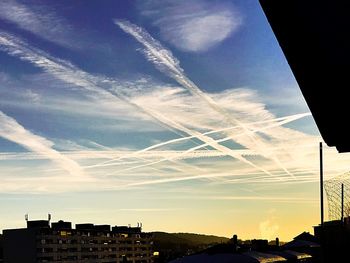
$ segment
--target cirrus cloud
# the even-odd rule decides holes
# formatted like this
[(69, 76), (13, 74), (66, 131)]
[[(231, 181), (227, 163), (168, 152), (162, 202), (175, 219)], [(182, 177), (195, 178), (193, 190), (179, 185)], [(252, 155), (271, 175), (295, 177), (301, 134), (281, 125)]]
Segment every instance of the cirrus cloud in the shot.
[[(208, 50), (221, 42), (227, 38), (233, 33), (237, 31), (242, 23), (242, 17), (232, 4), (219, 4), (211, 2), (199, 0), (193, 1), (156, 1), (152, 0), (147, 2), (144, 6), (144, 10), (142, 14), (153, 19), (153, 24), (159, 27), (162, 38), (176, 47), (181, 50), (191, 52), (199, 52)], [(149, 11), (151, 10), (159, 10), (157, 11)]]

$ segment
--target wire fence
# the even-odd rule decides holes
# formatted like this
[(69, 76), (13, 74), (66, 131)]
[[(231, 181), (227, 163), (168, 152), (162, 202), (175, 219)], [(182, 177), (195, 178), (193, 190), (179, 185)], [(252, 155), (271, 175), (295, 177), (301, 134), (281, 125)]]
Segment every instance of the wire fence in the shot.
[(325, 181), (324, 186), (326, 192), (328, 204), (328, 214), (329, 220), (340, 220), (342, 217), (342, 212), (341, 208), (342, 200), (342, 183), (344, 186), (344, 217), (350, 216), (350, 172), (348, 172), (332, 178)]

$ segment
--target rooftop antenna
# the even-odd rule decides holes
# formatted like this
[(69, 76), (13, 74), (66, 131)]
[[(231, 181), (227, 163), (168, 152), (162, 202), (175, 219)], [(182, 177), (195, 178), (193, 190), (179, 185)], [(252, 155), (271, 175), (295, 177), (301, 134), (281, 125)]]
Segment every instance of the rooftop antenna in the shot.
[(28, 214), (25, 214), (25, 221), (29, 222), (28, 221), (29, 219)]
[(48, 220), (49, 224), (51, 220), (51, 215), (52, 214), (48, 213)]
[(323, 226), (324, 222), (324, 211), (323, 194), (323, 155), (322, 142), (319, 143), (320, 157), (320, 200), (321, 218), (321, 226)]

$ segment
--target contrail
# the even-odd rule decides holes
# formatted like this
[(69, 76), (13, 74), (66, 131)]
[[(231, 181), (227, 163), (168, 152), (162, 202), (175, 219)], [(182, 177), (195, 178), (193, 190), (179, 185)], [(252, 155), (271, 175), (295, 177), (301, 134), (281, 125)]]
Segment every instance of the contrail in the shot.
[[(265, 130), (273, 127), (280, 126), (287, 123), (309, 115), (311, 113), (307, 113), (303, 114), (300, 114), (291, 116), (291, 118), (284, 118), (284, 121), (282, 121), (279, 123), (274, 124), (269, 126), (265, 126), (263, 129), (252, 131), (255, 132)], [(164, 158), (160, 160), (150, 163), (141, 165), (126, 169), (124, 170), (131, 170), (139, 168), (157, 164), (166, 161), (173, 160), (174, 156), (173, 158), (169, 159), (170, 158)], [(190, 152), (201, 148), (208, 145), (209, 144), (203, 144), (205, 145), (200, 145), (189, 149), (185, 151), (184, 152), (178, 156), (174, 157), (176, 158), (181, 158), (181, 156), (182, 154), (185, 155)], [(233, 139), (232, 136), (217, 140), (217, 142), (222, 142)], [(235, 136), (234, 136), (235, 138), (243, 134), (239, 134)]]
[[(275, 127), (280, 126), (289, 122), (294, 121), (303, 117), (308, 116), (311, 114), (309, 113), (305, 113), (303, 114), (299, 114), (290, 116), (290, 118), (285, 118), (281, 121), (268, 126), (266, 126), (262, 128), (254, 130), (251, 131), (253, 132), (258, 132)], [(140, 168), (145, 167), (150, 165), (154, 165), (165, 161), (174, 160), (171, 158), (172, 159), (167, 158), (163, 158), (163, 159), (146, 164), (140, 165), (123, 170), (123, 171), (127, 170), (131, 170)], [(204, 143), (206, 144), (199, 145), (189, 149), (185, 151), (181, 154), (177, 156), (175, 157), (179, 159), (182, 155), (186, 155), (190, 152), (197, 150), (206, 146), (211, 146), (210, 144)], [(230, 140), (237, 137), (244, 135), (242, 132), (241, 134), (236, 134), (235, 136), (231, 136), (221, 139), (215, 141), (219, 143)]]
[[(172, 178), (168, 178), (144, 181), (132, 183), (122, 186), (123, 188), (126, 187), (149, 185), (159, 184), (184, 181), (213, 178), (221, 178), (230, 177), (236, 175), (232, 173), (211, 173), (209, 174), (205, 174), (189, 176)], [(296, 181), (290, 177), (285, 177), (283, 181), (281, 181), (279, 176), (273, 176), (273, 178), (269, 177), (270, 176), (264, 177), (258, 176), (260, 177), (247, 178), (235, 179), (231, 180), (230, 183), (235, 183), (239, 184), (248, 183), (277, 183), (275, 182), (282, 183), (292, 183)], [(306, 176), (300, 178), (303, 179), (307, 182), (314, 181), (318, 178), (316, 177)], [(237, 176), (242, 174), (236, 174)]]
[[(264, 149), (264, 145), (262, 141), (257, 141), (251, 131), (242, 123), (238, 120), (234, 118), (225, 110), (218, 105), (210, 96), (205, 93), (184, 74), (184, 70), (180, 67), (179, 62), (172, 54), (169, 50), (166, 49), (146, 31), (140, 27), (124, 20), (114, 20), (114, 23), (120, 27), (125, 32), (133, 37), (146, 48), (144, 52), (149, 61), (155, 64), (160, 70), (168, 75), (194, 95), (197, 96), (207, 103), (210, 108), (224, 117), (227, 122), (232, 126), (237, 125), (243, 130), (257, 148), (261, 155), (266, 156), (266, 153)], [(269, 158), (276, 162), (276, 164), (280, 167), (287, 173), (291, 175), (279, 160), (274, 156), (269, 155)], [(243, 145), (249, 148), (251, 148), (251, 145)]]
[[(147, 110), (151, 114), (155, 115), (156, 117), (169, 125), (171, 125), (177, 129), (182, 131), (192, 136), (194, 136), (207, 144), (207, 145), (212, 147), (224, 153), (228, 156), (230, 156), (243, 162), (269, 175), (273, 175), (270, 172), (256, 165), (235, 152), (235, 151), (225, 146), (221, 145), (216, 141), (210, 137), (206, 136), (199, 132), (192, 130), (189, 129), (180, 124), (168, 119), (164, 116), (158, 113)], [(135, 166), (134, 168), (129, 168), (121, 171), (125, 171), (135, 169)]]
[(14, 119), (0, 111), (0, 136), (6, 139), (22, 146), (28, 150), (37, 153), (46, 157), (51, 160), (58, 165), (72, 176), (77, 177), (86, 178), (82, 168), (76, 162), (52, 148), (53, 143), (45, 138), (38, 136), (27, 130)]
[(58, 79), (82, 88), (88, 91), (96, 94), (104, 98), (108, 98), (114, 100), (118, 99), (117, 102), (122, 101), (131, 106), (146, 114), (162, 126), (181, 136), (185, 136), (172, 127), (162, 122), (145, 111), (142, 106), (132, 102), (128, 97), (112, 88), (108, 91), (98, 85), (99, 82), (113, 84), (113, 81), (106, 79), (101, 80), (101, 79), (79, 69), (68, 62), (58, 59), (53, 58), (44, 52), (28, 46), (26, 43), (6, 33), (0, 32), (0, 49), (4, 50), (10, 55), (18, 57), (23, 60), (29, 62), (42, 69), (46, 72), (52, 75)]
[[(153, 112), (137, 104), (132, 102), (122, 94), (114, 89), (109, 91), (107, 91), (100, 87), (96, 84), (102, 81), (98, 78), (78, 69), (71, 64), (64, 61), (51, 58), (43, 52), (30, 47), (15, 38), (2, 33), (0, 36), (0, 42), (2, 49), (6, 51), (11, 55), (19, 57), (23, 60), (28, 61), (41, 68), (59, 79), (83, 88), (89, 91), (104, 97), (116, 99), (123, 101), (132, 106), (145, 113), (162, 125), (164, 125), (178, 134), (177, 130), (197, 138), (216, 149), (223, 152), (227, 155), (244, 162), (268, 174), (269, 172), (247, 160), (243, 157), (235, 153), (230, 149), (215, 142), (212, 138), (195, 131), (190, 130), (185, 127), (170, 120), (158, 113)], [(177, 72), (181, 72), (178, 69)], [(103, 80), (105, 82), (109, 80)]]
[[(87, 151), (60, 151), (60, 153), (74, 160), (101, 159), (115, 158), (122, 157), (128, 154), (133, 154), (128, 151), (117, 151), (113, 150), (107, 151), (100, 151), (91, 150)], [(131, 164), (139, 162), (143, 162), (140, 160), (149, 160), (149, 159), (162, 157), (164, 156), (175, 157), (183, 153), (183, 151), (177, 150), (164, 150), (160, 151), (150, 151), (140, 154), (136, 157), (141, 159), (138, 161), (126, 161), (114, 163), (105, 164), (106, 166), (111, 165), (118, 165)], [(46, 157), (40, 154), (28, 153), (19, 153), (5, 152), (0, 154), (0, 160), (32, 160), (47, 159)], [(226, 155), (218, 150), (201, 150), (199, 151), (194, 151), (190, 154), (184, 156), (184, 159), (189, 158), (216, 157), (221, 157)], [(254, 154), (251, 150), (244, 149), (240, 150), (234, 150), (243, 155), (252, 155)], [(92, 168), (93, 165), (89, 166), (82, 166), (82, 168)]]
[[(147, 166), (165, 161), (172, 161), (182, 159), (208, 158), (211, 157), (222, 157), (228, 155), (218, 150), (212, 150), (198, 151), (192, 150), (188, 152), (187, 151), (175, 151), (171, 152), (165, 151), (157, 151), (156, 155), (152, 152), (147, 152), (151, 154), (143, 156), (145, 157), (136, 156), (137, 159), (142, 158), (143, 162), (148, 162), (145, 166)], [(121, 162), (116, 162), (97, 165), (91, 165), (82, 167), (85, 169), (90, 169), (102, 167), (115, 166), (120, 166), (130, 164), (140, 163), (142, 161), (123, 161)], [(248, 155), (250, 156), (255, 155), (259, 155), (251, 150), (243, 149), (236, 149), (235, 152), (240, 155)], [(153, 163), (149, 163), (149, 160), (145, 158), (165, 157), (163, 156), (168, 156), (165, 158), (157, 161)], [(196, 147), (201, 148), (209, 144), (202, 144)], [(192, 152), (192, 154), (189, 153)]]
[(189, 135), (194, 136), (216, 149), (221, 151), (232, 157), (248, 164), (268, 174), (271, 174), (264, 169), (257, 166), (253, 163), (247, 160), (241, 156), (235, 153), (230, 149), (217, 143), (210, 137), (205, 136), (198, 132), (189, 129), (168, 119), (160, 114), (149, 110), (137, 104), (132, 102), (122, 94), (117, 94), (115, 90), (109, 92), (97, 86), (95, 82), (96, 78), (83, 71), (79, 70), (71, 64), (60, 60), (56, 62), (55, 60), (49, 59), (47, 55), (41, 55), (44, 53), (28, 47), (22, 42), (6, 34), (0, 34), (0, 43), (5, 51), (6, 51), (11, 55), (19, 57), (23, 60), (28, 61), (41, 68), (47, 72), (64, 81), (82, 87), (105, 97), (115, 97), (133, 106), (152, 117), (152, 118), (169, 127), (186, 133)]
[[(108, 91), (98, 85), (97, 83), (102, 82), (107, 83), (112, 81), (99, 78), (81, 70), (74, 66), (69, 62), (54, 58), (40, 50), (30, 47), (24, 42), (6, 33), (0, 32), (0, 48), (10, 55), (15, 56), (25, 61), (27, 61), (42, 69), (46, 72), (52, 75), (58, 79), (82, 88), (87, 91), (91, 92), (100, 96), (103, 98), (108, 98), (119, 103), (122, 101), (131, 106), (145, 113), (140, 106), (132, 102), (123, 94), (112, 91)], [(184, 136), (172, 127), (166, 125), (153, 117), (154, 116), (148, 115), (159, 123), (162, 127), (165, 127), (180, 136)]]
[(222, 109), (212, 98), (205, 93), (195, 84), (184, 74), (184, 70), (180, 67), (179, 62), (172, 54), (169, 50), (165, 49), (162, 45), (143, 29), (127, 21), (115, 20), (115, 24), (119, 26), (123, 31), (131, 35), (140, 43), (146, 47), (145, 53), (148, 59), (156, 65), (160, 70), (176, 80), (178, 83), (184, 87), (194, 95), (198, 96), (206, 102), (210, 108), (224, 116), (231, 125), (238, 125), (243, 128), (246, 132), (250, 133), (249, 129), (245, 128), (245, 126), (237, 120), (232, 118), (227, 112)]
[[(89, 166), (87, 167), (89, 168), (103, 166), (112, 162), (115, 162), (123, 159), (136, 157), (138, 155), (145, 152), (167, 145), (187, 140), (192, 138), (196, 138), (193, 136), (188, 136), (186, 137), (178, 138), (159, 143), (148, 147), (141, 150), (124, 155), (101, 163)], [(301, 114), (297, 114), (273, 119), (264, 121), (255, 122), (247, 124), (248, 126), (256, 124), (263, 124), (273, 122), (277, 122), (281, 121), (288, 120), (287, 122), (279, 123), (278, 126), (280, 126), (286, 123), (297, 120), (304, 117), (309, 116), (312, 114), (310, 113), (303, 113)], [(202, 134), (204, 135), (209, 135), (235, 129), (238, 127), (236, 126), (232, 126), (234, 127), (230, 127), (209, 131)], [(228, 137), (226, 138), (230, 139), (233, 137)], [(260, 131), (262, 130), (256, 130), (258, 131), (256, 132)], [(204, 144), (203, 147), (205, 146)]]
[[(236, 153), (231, 149), (225, 146), (219, 144), (213, 139), (201, 133), (187, 128), (182, 125), (181, 124), (169, 119), (163, 115), (146, 108), (147, 107), (142, 107), (137, 104), (133, 103), (149, 115), (163, 123), (169, 126), (195, 137), (207, 144), (207, 145), (212, 147), (224, 153), (228, 156), (230, 156), (243, 162), (248, 164), (253, 167), (264, 172), (265, 173), (269, 175), (271, 175), (269, 171), (268, 171), (263, 168), (259, 167), (253, 163)], [(123, 170), (122, 171), (130, 170), (131, 168)]]

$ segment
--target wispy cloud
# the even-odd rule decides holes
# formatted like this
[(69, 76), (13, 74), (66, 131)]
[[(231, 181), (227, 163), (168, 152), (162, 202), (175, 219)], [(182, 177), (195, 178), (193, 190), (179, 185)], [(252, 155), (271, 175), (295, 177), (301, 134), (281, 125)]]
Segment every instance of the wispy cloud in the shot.
[[(55, 61), (43, 52), (28, 48), (25, 43), (13, 37), (3, 33), (0, 37), (0, 42), (2, 46), (9, 54), (17, 56), (26, 61), (28, 61), (43, 69), (61, 80), (74, 84), (82, 88), (95, 93), (103, 97), (115, 99), (116, 102), (123, 101), (148, 115), (160, 123), (172, 129), (181, 131), (189, 135), (194, 136), (211, 146), (223, 152), (227, 155), (237, 159), (269, 174), (264, 168), (259, 167), (227, 147), (218, 143), (210, 137), (204, 135), (197, 131), (190, 129), (160, 113), (162, 111), (155, 111), (145, 106), (129, 99), (117, 89), (113, 88), (111, 92), (107, 91), (95, 84), (101, 82), (108, 84), (114, 82), (106, 79), (101, 80), (94, 76), (90, 76), (89, 74), (78, 69), (69, 63), (58, 60)], [(180, 72), (182, 69), (177, 66), (173, 58), (169, 52), (169, 56), (159, 53), (159, 50), (155, 50), (155, 55), (167, 63), (167, 67), (173, 68), (178, 75), (177, 79), (185, 78), (184, 85), (193, 92), (198, 95), (214, 109), (221, 112), (221, 108), (207, 95), (206, 95)], [(126, 24), (126, 29), (137, 35), (136, 30), (133, 25)], [(154, 49), (154, 45), (145, 42), (151, 51)], [(151, 36), (142, 32), (147, 37), (155, 42)], [(142, 41), (145, 39), (141, 36)]]
[(96, 96), (105, 100), (109, 100), (114, 103), (125, 103), (138, 111), (147, 115), (160, 124), (168, 128), (174, 132), (179, 133), (175, 130), (182, 126), (175, 127), (172, 125), (176, 122), (171, 121), (160, 113), (153, 111), (142, 105), (136, 103), (128, 98), (127, 94), (120, 90), (119, 83), (114, 80), (102, 77), (95, 76), (81, 70), (70, 63), (69, 62), (54, 58), (42, 51), (28, 46), (25, 42), (7, 33), (0, 33), (0, 48), (9, 54), (18, 57), (23, 60), (29, 62), (42, 69), (46, 72), (61, 80), (90, 93), (91, 96)]
[[(136, 132), (159, 132), (167, 130), (154, 122), (150, 121), (150, 117), (143, 113), (135, 110), (129, 105), (120, 101), (116, 103), (117, 98), (111, 95), (105, 96), (79, 88), (70, 81), (69, 82), (59, 79), (53, 75), (48, 73), (39, 73), (32, 76), (24, 76), (16, 78), (2, 74), (5, 78), (0, 80), (0, 106), (5, 107), (15, 107), (23, 111), (28, 111), (35, 110), (36, 112), (47, 113), (55, 117), (61, 115), (80, 119), (79, 126), (87, 125), (92, 118), (98, 118), (98, 124), (88, 128), (94, 130), (98, 133), (104, 131), (128, 131), (132, 130)], [(160, 84), (157, 84), (152, 82), (148, 84), (156, 86)], [(64, 126), (68, 123), (60, 123)]]
[(293, 197), (277, 196), (247, 196), (242, 195), (238, 196), (210, 196), (204, 197), (204, 199), (213, 200), (228, 200), (257, 201), (269, 201), (288, 202), (293, 202), (297, 203), (302, 202), (314, 202), (314, 203), (318, 202), (318, 199), (302, 198)]
[[(43, 179), (33, 177), (22, 179), (21, 188), (17, 184), (19, 178), (4, 177), (2, 184), (3, 189), (18, 191), (49, 191), (53, 192), (91, 190), (121, 190), (151, 187), (158, 184), (176, 185), (182, 182), (193, 181), (214, 184), (284, 184), (312, 182), (317, 181), (317, 149), (316, 145), (320, 138), (282, 126), (290, 122), (309, 116), (309, 113), (276, 118), (259, 100), (259, 95), (251, 89), (233, 89), (211, 94), (205, 93), (189, 82), (178, 63), (168, 50), (153, 50), (168, 73), (176, 74), (181, 87), (147, 80), (140, 83), (136, 81), (124, 81), (93, 75), (82, 70), (68, 62), (53, 57), (8, 34), (0, 33), (0, 49), (11, 55), (30, 63), (46, 72), (40, 78), (44, 83), (71, 90), (78, 91), (79, 98), (59, 102), (61, 98), (47, 100), (46, 96), (42, 95), (36, 105), (43, 105), (42, 111), (53, 110), (58, 114), (62, 112), (75, 114), (82, 111), (88, 116), (99, 119), (106, 118), (106, 124), (113, 120), (136, 118), (141, 119), (146, 123), (155, 123), (174, 130), (180, 136), (168, 141), (160, 141), (142, 149), (134, 146), (129, 149), (98, 147), (85, 143), (86, 149), (78, 147), (63, 147), (61, 154), (79, 163), (93, 175), (95, 180), (94, 184), (87, 182), (78, 186), (73, 184), (67, 187), (59, 181), (60, 170), (54, 169), (44, 170), (40, 167), (42, 173), (52, 177)], [(328, 167), (332, 174), (341, 172), (348, 168), (349, 156), (343, 156), (341, 162), (335, 152), (330, 152), (329, 161), (337, 164)], [(30, 160), (38, 160), (39, 154), (21, 154), (2, 153), (0, 159), (10, 162), (16, 158)], [(277, 156), (280, 161), (297, 179), (291, 177), (268, 156)], [(254, 135), (265, 147), (255, 145), (248, 136)], [(142, 130), (144, 124), (139, 122), (139, 126), (128, 127), (129, 130)], [(213, 100), (215, 104), (209, 107), (207, 98)], [(2, 80), (5, 84), (10, 80), (2, 75)], [(239, 158), (244, 158), (255, 165), (250, 165)], [(195, 100), (201, 93), (204, 97)], [(227, 119), (234, 117), (238, 122)], [(36, 187), (39, 182), (42, 187)], [(190, 93), (189, 88), (195, 89)], [(226, 156), (236, 157), (230, 159)]]
[(23, 93), (23, 97), (27, 98), (31, 101), (36, 104), (37, 103), (40, 101), (41, 97), (39, 94), (30, 89), (28, 89)]
[(183, 209), (169, 208), (123, 208), (125, 209), (121, 208), (123, 209), (119, 209), (119, 211), (134, 212), (161, 212), (176, 211), (181, 210)]
[[(218, 151), (214, 150), (210, 150), (194, 151), (185, 155), (183, 151), (167, 150), (162, 150), (160, 151), (148, 151), (137, 155), (137, 157), (145, 160), (133, 161), (125, 162), (130, 164), (140, 162), (146, 162), (153, 159), (157, 159), (166, 156), (170, 159), (188, 159), (216, 157), (222, 157), (226, 155)], [(130, 158), (137, 158), (132, 155), (136, 152), (132, 150), (127, 151), (115, 150), (112, 149), (108, 150), (95, 150), (88, 149), (84, 150), (72, 150), (60, 152), (70, 158), (76, 160), (99, 159), (103, 159), (120, 158), (120, 160), (125, 159), (124, 157), (130, 155)], [(38, 155), (31, 153), (14, 153), (4, 152), (0, 154), (0, 160), (32, 160), (45, 159), (46, 157), (39, 154)], [(114, 163), (107, 163), (99, 165), (93, 165), (84, 168), (93, 168), (111, 166), (121, 166), (124, 162), (117, 162), (114, 161)], [(255, 154), (248, 150), (235, 150), (243, 155), (253, 155)]]
[(81, 167), (76, 162), (65, 156), (60, 153), (52, 148), (53, 144), (52, 142), (27, 130), (14, 119), (6, 115), (0, 111), (0, 136), (8, 140), (20, 145), (29, 150), (44, 156), (49, 159), (53, 161), (57, 164), (63, 169), (67, 171), (71, 175), (77, 177), (84, 177), (84, 173)]
[(30, 32), (46, 40), (65, 46), (70, 47), (74, 46), (74, 41), (72, 41), (74, 35), (71, 27), (64, 19), (59, 17), (47, 6), (38, 4), (28, 5), (19, 2), (15, 0), (2, 0), (0, 3), (0, 19), (15, 25), (19, 28)]
[[(155, 40), (150, 34), (143, 29), (127, 21), (114, 20), (114, 22), (124, 31), (132, 36), (144, 46), (145, 48), (144, 52), (148, 60), (155, 64), (161, 71), (167, 74), (175, 80), (192, 94), (202, 100), (208, 108), (220, 115), (223, 120), (231, 125), (238, 125), (246, 135), (238, 140), (237, 141), (244, 146), (255, 150), (265, 157), (271, 159), (289, 175), (293, 176), (286, 168), (280, 160), (273, 154), (269, 154), (265, 149), (266, 147), (263, 138), (254, 134), (247, 128), (245, 124), (232, 114), (228, 112), (209, 95), (203, 91), (184, 74), (184, 70), (180, 66), (179, 61), (172, 55), (171, 51), (164, 48), (159, 41)], [(236, 155), (224, 146), (213, 143), (210, 139), (205, 136), (199, 136), (198, 133), (196, 137), (207, 143), (211, 146), (219, 150), (226, 152), (228, 156), (238, 159), (270, 175), (270, 172), (261, 167), (238, 155)], [(259, 113), (266, 112), (259, 109)], [(185, 132), (189, 134), (187, 130)]]
[(141, 3), (142, 14), (152, 20), (154, 25), (159, 27), (162, 38), (176, 47), (184, 51), (197, 52), (205, 51), (218, 44), (223, 41), (239, 29), (242, 23), (242, 17), (236, 8), (230, 2), (221, 3), (205, 0), (200, 0), (188, 1), (184, 0), (174, 1), (151, 0)]
[[(137, 157), (139, 155), (151, 150), (162, 147), (167, 145), (189, 140), (196, 137), (192, 136), (188, 136), (186, 137), (178, 138), (163, 142), (158, 143), (138, 151), (130, 153), (129, 155), (125, 155), (118, 158), (107, 161), (95, 166), (113, 165), (113, 161), (114, 162), (127, 158)], [(306, 116), (310, 116), (310, 112), (306, 114), (298, 114), (290, 116), (259, 122), (260, 123), (269, 124), (267, 123), (273, 122), (274, 124), (270, 126), (264, 126), (264, 130), (270, 128), (282, 125), (289, 122), (302, 118)], [(237, 126), (232, 127), (228, 127), (220, 129), (213, 130), (203, 133), (203, 135), (208, 135), (220, 133), (224, 132), (228, 130), (233, 130), (237, 128)], [(197, 149), (204, 148), (208, 144), (202, 144), (181, 153), (184, 155), (187, 153), (195, 151)], [(258, 153), (248, 150), (238, 150), (243, 155), (253, 155)], [(222, 142), (234, 139), (231, 137), (226, 137), (217, 141)], [(282, 121), (278, 123), (274, 123), (278, 121)], [(162, 160), (168, 160), (167, 158)], [(253, 124), (258, 124), (256, 123), (250, 123)], [(261, 132), (263, 130), (258, 130)], [(178, 156), (178, 158), (180, 157), (182, 156)]]
[[(223, 150), (218, 147), (218, 144), (214, 145), (213, 143), (209, 142), (196, 146), (184, 151), (180, 152), (176, 155), (173, 156), (169, 155), (163, 155), (164, 158), (149, 163), (141, 164), (127, 169), (125, 170), (130, 170), (142, 168), (152, 165), (158, 164), (165, 161), (171, 161), (175, 159), (188, 159), (190, 155), (189, 154), (203, 148), (207, 146), (211, 146), (218, 149), (220, 153), (224, 156), (230, 156), (242, 161), (242, 159), (236, 156), (243, 156), (247, 155), (249, 156), (260, 155), (257, 152), (249, 150), (245, 150), (236, 149), (234, 150), (230, 149), (230, 154), (227, 154), (226, 148)], [(149, 147), (137, 152), (104, 162), (100, 164), (94, 165), (91, 167), (109, 166), (114, 165), (118, 165), (118, 163), (112, 163), (118, 161), (125, 158), (137, 157), (137, 154), (144, 153), (155, 147), (158, 147), (167, 143), (172, 143), (180, 141), (178, 140), (188, 139), (196, 136), (190, 136), (188, 137), (180, 138), (159, 144)], [(310, 115), (308, 114), (298, 114), (300, 115), (291, 116), (291, 118), (282, 121), (278, 123), (273, 123), (272, 125), (268, 125), (263, 128), (260, 128), (260, 130), (251, 130), (254, 132), (261, 132), (267, 129), (280, 126), (284, 124), (298, 119)], [(217, 143), (221, 143), (226, 141), (238, 139), (236, 138), (245, 134), (240, 133), (233, 136), (226, 137), (215, 141)], [(273, 175), (265, 169), (248, 162), (248, 164), (257, 169), (271, 176)], [(215, 131), (204, 133), (209, 134), (215, 132)], [(245, 159), (242, 163), (247, 163)], [(227, 129), (221, 130), (221, 132), (227, 130)], [(210, 155), (205, 156), (210, 158)], [(206, 153), (211, 152), (207, 150)], [(275, 120), (270, 120), (273, 122)], [(206, 139), (201, 139), (204, 141)], [(282, 178), (277, 178), (280, 180)]]

